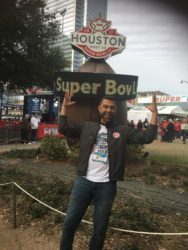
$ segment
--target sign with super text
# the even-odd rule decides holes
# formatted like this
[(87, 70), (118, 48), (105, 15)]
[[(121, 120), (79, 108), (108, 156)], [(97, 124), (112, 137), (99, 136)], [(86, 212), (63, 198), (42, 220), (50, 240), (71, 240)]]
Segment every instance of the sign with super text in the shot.
[(104, 96), (113, 96), (119, 100), (128, 100), (136, 98), (138, 80), (138, 76), (127, 75), (113, 74), (97, 73), (75, 72), (60, 72), (55, 74), (55, 79), (54, 90), (55, 94), (59, 96), (63, 96), (66, 90), (70, 90), (74, 97), (74, 99), (82, 99), (86, 98), (99, 99)]

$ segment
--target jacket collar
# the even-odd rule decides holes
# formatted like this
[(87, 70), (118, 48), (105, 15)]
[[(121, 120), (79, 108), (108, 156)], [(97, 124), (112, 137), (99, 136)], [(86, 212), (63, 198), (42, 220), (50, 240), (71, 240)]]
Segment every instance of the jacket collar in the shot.
[(117, 125), (113, 120), (111, 121), (107, 124), (104, 124), (100, 122), (98, 123), (104, 126), (106, 126), (107, 130), (109, 128), (115, 127), (113, 126)]

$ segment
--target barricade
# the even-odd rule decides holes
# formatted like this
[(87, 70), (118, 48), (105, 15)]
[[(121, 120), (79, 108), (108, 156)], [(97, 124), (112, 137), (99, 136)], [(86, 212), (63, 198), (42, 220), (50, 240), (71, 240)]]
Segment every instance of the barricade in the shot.
[(63, 137), (61, 138), (65, 137), (63, 135), (58, 133), (58, 124), (52, 124), (44, 123), (40, 123), (38, 129), (38, 139), (40, 140), (44, 138), (45, 136), (49, 135), (53, 136), (51, 135), (58, 137)]
[[(4, 144), (15, 142), (21, 142), (21, 127), (20, 122), (14, 121), (1, 121), (0, 119), (0, 143), (6, 143)], [(59, 137), (64, 137), (63, 135), (58, 133), (58, 124), (52, 124), (40, 123), (38, 129), (38, 139), (40, 140), (44, 138), (44, 136), (49, 135), (51, 135)]]
[(21, 140), (21, 132), (20, 123), (18, 122), (1, 122), (0, 125), (0, 143), (9, 143), (17, 141), (17, 142)]
[[(56, 209), (41, 201), (29, 193), (16, 183), (14, 182), (7, 182), (9, 183), (4, 183), (0, 184), (0, 186), (12, 185), (13, 195), (12, 193), (13, 201), (13, 227), (16, 228), (16, 196), (15, 187), (16, 187), (33, 199), (35, 200), (44, 206), (52, 210), (57, 213), (62, 214), (60, 215), (65, 215), (67, 214)], [(149, 235), (153, 235), (172, 236), (181, 236), (188, 235), (188, 232), (171, 233), (171, 232), (166, 233), (156, 232), (149, 232), (130, 230), (113, 227), (110, 227), (110, 229), (121, 232), (134, 234)], [(89, 221), (85, 220), (82, 220), (82, 222), (90, 225), (93, 225), (93, 223)]]

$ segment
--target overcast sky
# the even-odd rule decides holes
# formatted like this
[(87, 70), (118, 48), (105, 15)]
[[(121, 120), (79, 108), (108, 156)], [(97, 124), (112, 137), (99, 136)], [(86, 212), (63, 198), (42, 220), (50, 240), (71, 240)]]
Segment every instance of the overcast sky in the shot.
[(117, 74), (139, 75), (138, 91), (152, 91), (159, 90), (172, 95), (188, 95), (188, 83), (179, 84), (181, 80), (185, 80), (188, 82), (188, 8), (185, 0), (173, 1), (175, 0), (108, 0), (108, 20), (112, 21), (112, 27), (117, 29), (118, 32), (127, 37), (127, 42), (126, 49), (120, 54), (111, 57), (107, 62), (110, 64)]

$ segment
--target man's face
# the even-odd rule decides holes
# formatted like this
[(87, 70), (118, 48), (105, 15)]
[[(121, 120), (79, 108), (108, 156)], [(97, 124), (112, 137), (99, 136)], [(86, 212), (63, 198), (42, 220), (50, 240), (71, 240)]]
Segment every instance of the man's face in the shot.
[(99, 105), (98, 108), (100, 115), (100, 122), (104, 124), (108, 124), (114, 117), (117, 111), (117, 106), (115, 102), (111, 100), (105, 99), (103, 99)]

